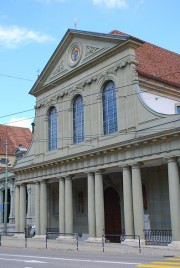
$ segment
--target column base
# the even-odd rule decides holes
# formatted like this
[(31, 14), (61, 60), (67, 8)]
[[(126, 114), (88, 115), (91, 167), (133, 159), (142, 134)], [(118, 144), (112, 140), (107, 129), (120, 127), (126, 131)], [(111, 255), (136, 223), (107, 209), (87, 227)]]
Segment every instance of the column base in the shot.
[(13, 217), (9, 217), (9, 224), (15, 224), (15, 218)]
[(15, 234), (11, 237), (21, 239), (25, 239), (25, 234), (23, 233), (18, 233), (20, 234), (17, 233)]
[(169, 245), (168, 243), (168, 248), (171, 249), (180, 249), (180, 241), (172, 241)]
[(58, 241), (62, 240), (71, 241), (76, 240), (76, 237), (71, 235), (65, 235), (67, 236), (63, 235), (61, 235), (56, 238), (57, 241), (60, 240)]
[(89, 236), (87, 240), (85, 240), (85, 242), (94, 243), (102, 243), (102, 238), (90, 237)]
[[(126, 240), (120, 242), (124, 245), (133, 246), (138, 246), (139, 244), (139, 239), (124, 239)], [(146, 244), (145, 243), (145, 241), (146, 240), (142, 239), (140, 241), (140, 246), (144, 245), (143, 246)]]
[(120, 242), (124, 245), (133, 246), (138, 242), (135, 242), (135, 239), (133, 239), (127, 238), (129, 239), (126, 239), (123, 241)]
[(46, 239), (46, 235), (36, 235), (31, 238), (33, 239)]

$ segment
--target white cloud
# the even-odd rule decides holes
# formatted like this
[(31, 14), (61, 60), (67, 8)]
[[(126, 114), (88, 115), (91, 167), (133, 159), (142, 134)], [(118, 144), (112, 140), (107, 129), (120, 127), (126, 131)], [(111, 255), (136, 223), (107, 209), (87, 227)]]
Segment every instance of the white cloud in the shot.
[(93, 3), (96, 5), (103, 5), (107, 7), (108, 8), (126, 8), (127, 6), (127, 1), (125, 0), (93, 0)]
[(31, 129), (31, 124), (33, 121), (33, 119), (23, 118), (11, 118), (9, 122), (8, 121), (8, 125), (12, 126), (23, 127)]
[(52, 36), (51, 36), (30, 30), (16, 26), (11, 26), (7, 27), (3, 26), (0, 26), (0, 45), (9, 48), (14, 48), (18, 46), (18, 45), (30, 43), (31, 42), (42, 43), (55, 40), (54, 39)]

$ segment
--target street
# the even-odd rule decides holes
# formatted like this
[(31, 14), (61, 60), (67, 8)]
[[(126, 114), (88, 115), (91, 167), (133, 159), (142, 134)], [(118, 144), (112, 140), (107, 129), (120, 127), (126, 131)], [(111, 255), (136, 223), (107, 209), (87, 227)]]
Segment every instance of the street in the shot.
[(46, 268), (54, 267), (69, 268), (73, 267), (74, 268), (95, 268), (93, 267), (100, 268), (112, 267), (125, 268), (132, 268), (136, 267), (139, 263), (146, 263), (159, 260), (164, 260), (164, 256), (149, 256), (141, 254), (127, 254), (121, 253), (112, 254), (99, 253), (77, 252), (61, 252), (49, 250), (26, 249), (4, 248), (0, 248), (0, 267), (7, 268), (42, 268), (42, 267)]

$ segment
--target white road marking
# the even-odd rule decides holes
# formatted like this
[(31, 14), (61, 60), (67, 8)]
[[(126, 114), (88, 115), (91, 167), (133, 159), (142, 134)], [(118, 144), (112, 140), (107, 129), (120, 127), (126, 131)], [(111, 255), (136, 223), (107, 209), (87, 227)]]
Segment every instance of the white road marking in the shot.
[[(0, 254), (0, 256), (18, 257), (27, 258), (36, 259), (34, 258), (38, 259), (55, 260), (70, 261), (83, 262), (87, 262), (98, 263), (117, 264), (132, 265), (136, 265), (141, 263), (132, 262), (128, 262), (112, 261), (98, 260), (82, 259), (66, 258), (49, 257), (36, 256), (20, 255), (3, 254)], [(27, 261), (21, 260), (24, 262), (30, 262), (32, 261)], [(13, 260), (11, 259), (6, 259), (9, 260)], [(41, 263), (45, 263), (47, 262), (43, 262)], [(21, 261), (20, 259), (19, 261)]]
[(30, 263), (28, 262), (35, 263), (48, 263), (43, 261), (29, 260), (30, 261), (25, 260), (15, 259), (4, 258), (0, 258), (0, 260), (4, 260), (8, 261), (6, 260), (11, 261), (23, 262), (28, 263), (26, 262)]
[(48, 263), (46, 262), (35, 260), (27, 260), (23, 262), (30, 263)]

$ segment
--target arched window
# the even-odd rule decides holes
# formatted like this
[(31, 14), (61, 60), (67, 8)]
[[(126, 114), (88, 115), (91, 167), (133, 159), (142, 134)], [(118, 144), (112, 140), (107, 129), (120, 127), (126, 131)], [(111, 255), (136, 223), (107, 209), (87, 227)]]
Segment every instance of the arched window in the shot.
[(73, 139), (74, 143), (79, 143), (84, 141), (84, 112), (83, 99), (81, 95), (79, 95), (75, 97), (73, 104)]
[(48, 145), (50, 151), (53, 150), (57, 149), (57, 114), (56, 109), (55, 107), (51, 107), (49, 110), (48, 121), (48, 143), (49, 147)]
[(116, 97), (115, 87), (114, 83), (111, 81), (106, 84), (102, 94), (103, 106), (103, 125), (104, 133), (105, 135), (113, 133), (117, 131), (118, 130), (117, 123), (117, 116)]

